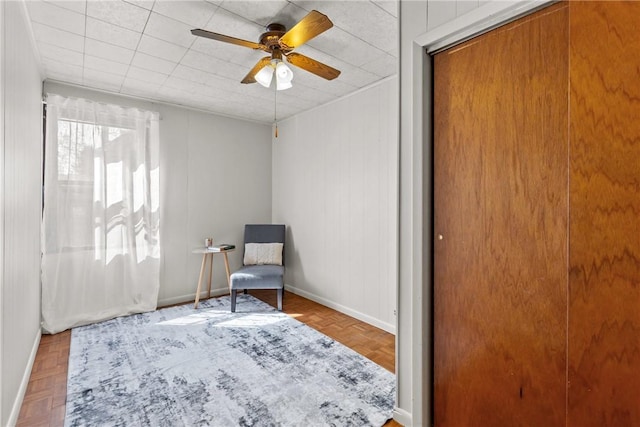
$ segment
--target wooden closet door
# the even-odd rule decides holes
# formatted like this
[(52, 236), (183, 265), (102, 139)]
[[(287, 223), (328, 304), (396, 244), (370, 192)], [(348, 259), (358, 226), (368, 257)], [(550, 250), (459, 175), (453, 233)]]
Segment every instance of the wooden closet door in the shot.
[(561, 3), (436, 55), (434, 59), (434, 326), (434, 386), (435, 426), (559, 426), (565, 423), (566, 402), (568, 149), (568, 6)]
[(570, 200), (570, 240), (569, 370), (568, 425), (581, 427), (640, 426), (640, 2), (570, 2), (571, 55)]

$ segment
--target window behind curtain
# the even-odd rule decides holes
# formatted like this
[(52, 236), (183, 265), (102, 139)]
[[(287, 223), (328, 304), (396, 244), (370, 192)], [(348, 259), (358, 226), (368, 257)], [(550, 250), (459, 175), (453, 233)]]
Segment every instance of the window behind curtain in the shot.
[(159, 283), (159, 244), (158, 239), (159, 217), (158, 114), (151, 112), (53, 95), (48, 95), (45, 170), (45, 197), (43, 227), (43, 315), (45, 329), (52, 332), (76, 325), (155, 308)]

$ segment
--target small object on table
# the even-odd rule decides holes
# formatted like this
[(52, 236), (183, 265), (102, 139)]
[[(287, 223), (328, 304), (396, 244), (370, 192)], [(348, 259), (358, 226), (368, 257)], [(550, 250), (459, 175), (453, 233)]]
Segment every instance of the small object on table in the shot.
[(235, 249), (235, 245), (229, 244), (220, 244), (218, 245), (211, 245), (206, 249), (208, 249), (215, 252), (221, 252), (228, 251), (234, 249)]
[(223, 254), (228, 284), (230, 287), (230, 269), (228, 261), (227, 253), (235, 250), (235, 245), (225, 244), (208, 247), (195, 249), (191, 253), (201, 253), (203, 256), (200, 272), (196, 294), (194, 308), (197, 308), (200, 296), (204, 274), (206, 267), (207, 258), (210, 257), (209, 273), (208, 280), (208, 297), (211, 298), (211, 286), (213, 266), (213, 254)]

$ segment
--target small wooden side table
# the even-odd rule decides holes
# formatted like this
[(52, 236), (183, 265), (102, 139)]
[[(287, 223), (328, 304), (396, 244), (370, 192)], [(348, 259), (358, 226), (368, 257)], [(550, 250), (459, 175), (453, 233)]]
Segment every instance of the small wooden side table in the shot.
[(208, 281), (208, 297), (211, 298), (211, 286), (213, 266), (213, 255), (218, 254), (222, 254), (224, 257), (224, 262), (226, 270), (227, 280), (229, 287), (230, 285), (230, 269), (228, 261), (227, 253), (236, 250), (233, 248), (224, 250), (205, 248), (199, 248), (192, 251), (192, 253), (198, 253), (203, 255), (203, 256), (195, 299), (194, 309), (197, 308), (200, 297), (201, 287), (202, 289), (202, 283), (206, 267), (207, 258), (210, 258)]

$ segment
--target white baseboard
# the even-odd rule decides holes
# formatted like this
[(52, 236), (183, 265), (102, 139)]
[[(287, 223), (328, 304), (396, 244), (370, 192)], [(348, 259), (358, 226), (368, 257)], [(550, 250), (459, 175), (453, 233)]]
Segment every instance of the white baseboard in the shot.
[(15, 426), (17, 423), (19, 414), (28, 385), (38, 349), (42, 334), (40, 327), (37, 332), (27, 364), (26, 368), (21, 381), (20, 386), (11, 411), (8, 421), (7, 426)]
[[(162, 307), (171, 305), (190, 302), (194, 302), (196, 293), (195, 292), (189, 294), (168, 298), (158, 300), (157, 307)], [(226, 285), (224, 288), (211, 289), (211, 296), (215, 297), (227, 294), (229, 294), (229, 289)], [(207, 298), (208, 294), (206, 290), (200, 292), (200, 299)]]
[[(395, 335), (395, 326), (354, 310), (308, 292), (289, 285), (285, 285), (286, 290), (336, 310)], [(195, 292), (189, 294), (158, 300), (158, 307), (190, 302), (195, 301)], [(228, 286), (223, 288), (212, 289), (210, 294), (214, 297), (229, 294)], [(202, 291), (200, 298), (202, 299), (208, 296), (207, 291)]]
[(306, 298), (343, 313), (388, 332), (395, 335), (395, 325), (380, 321), (380, 320), (354, 310), (313, 294), (290, 285), (285, 285), (285, 289), (288, 291)]
[(394, 407), (393, 412), (393, 420), (406, 427), (409, 427), (413, 425), (412, 422), (412, 414), (400, 408), (396, 407)]

